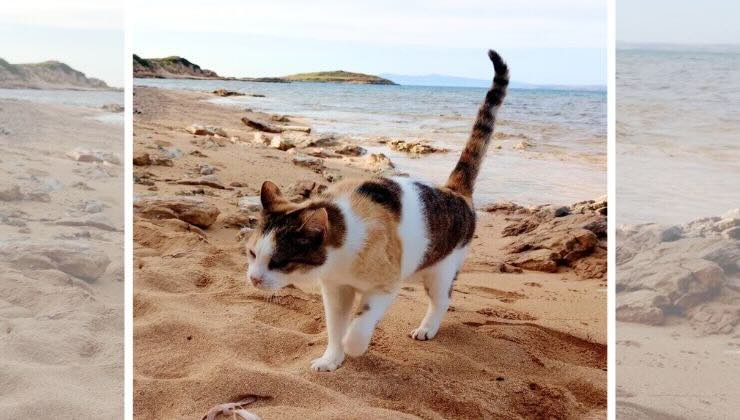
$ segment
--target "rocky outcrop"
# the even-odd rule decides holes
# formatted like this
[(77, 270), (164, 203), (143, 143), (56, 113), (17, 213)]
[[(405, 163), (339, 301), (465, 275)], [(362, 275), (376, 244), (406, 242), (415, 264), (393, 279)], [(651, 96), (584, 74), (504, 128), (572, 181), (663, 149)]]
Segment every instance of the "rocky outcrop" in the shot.
[(215, 222), (220, 212), (216, 206), (210, 204), (199, 198), (183, 197), (142, 197), (135, 200), (134, 205), (134, 209), (137, 215), (145, 218), (156, 219), (178, 219), (198, 227), (207, 228)]
[(213, 94), (221, 97), (240, 96), (245, 96), (245, 94), (240, 92), (228, 90), (221, 88), (223, 89), (217, 89), (211, 92), (213, 93)]
[(56, 61), (47, 61), (39, 63), (25, 64), (11, 64), (0, 58), (0, 88), (48, 89), (105, 90), (111, 89), (104, 81), (94, 78), (89, 78), (83, 73), (63, 63)]
[(48, 242), (12, 242), (0, 244), (0, 261), (9, 263), (15, 268), (21, 270), (57, 270), (88, 282), (94, 282), (104, 274), (110, 262), (108, 256), (103, 252), (93, 247), (71, 241), (52, 241)]
[(182, 57), (173, 56), (162, 58), (154, 58), (148, 59), (142, 58), (134, 54), (133, 57), (133, 67), (134, 77), (141, 78), (174, 78), (197, 79), (220, 79), (221, 77), (216, 73), (210, 70), (206, 70)]
[(446, 152), (447, 149), (435, 147), (425, 142), (421, 141), (407, 141), (398, 139), (394, 139), (387, 142), (388, 146), (393, 150), (407, 153), (418, 154), (426, 154), (440, 152)]
[(669, 315), (686, 319), (702, 333), (730, 333), (740, 320), (740, 264), (740, 242), (726, 233), (740, 225), (740, 218), (737, 211), (732, 211), (721, 217), (705, 218), (682, 225), (667, 226), (652, 224), (620, 227), (617, 231), (617, 319), (622, 321), (661, 325)]
[(606, 241), (607, 231), (606, 216), (595, 210), (588, 210), (581, 202), (570, 207), (549, 205), (527, 208), (511, 203), (496, 203), (483, 209), (488, 212), (505, 214), (510, 223), (502, 229), (502, 236), (513, 238), (504, 249), (507, 254), (506, 263), (523, 269), (547, 272), (557, 272), (561, 266), (573, 269), (581, 278), (606, 278)]

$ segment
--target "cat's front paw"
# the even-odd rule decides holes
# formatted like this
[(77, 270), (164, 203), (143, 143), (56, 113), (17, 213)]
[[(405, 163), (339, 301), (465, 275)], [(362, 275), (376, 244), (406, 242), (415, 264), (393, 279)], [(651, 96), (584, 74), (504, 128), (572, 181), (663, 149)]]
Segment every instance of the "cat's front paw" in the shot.
[(410, 336), (414, 339), (421, 341), (425, 341), (433, 339), (436, 335), (438, 329), (433, 329), (426, 327), (419, 327), (411, 332)]
[(321, 357), (316, 359), (311, 362), (311, 369), (315, 371), (324, 372), (330, 372), (335, 370), (342, 365), (344, 360), (344, 356), (339, 357), (337, 356), (329, 356), (325, 355)]

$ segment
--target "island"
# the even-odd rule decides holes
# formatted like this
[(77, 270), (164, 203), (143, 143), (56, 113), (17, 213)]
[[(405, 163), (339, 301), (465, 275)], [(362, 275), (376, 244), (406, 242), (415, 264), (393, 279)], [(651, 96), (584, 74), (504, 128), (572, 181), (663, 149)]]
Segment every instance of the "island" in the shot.
[(294, 74), (280, 77), (224, 77), (211, 70), (206, 70), (186, 59), (178, 56), (173, 56), (162, 58), (142, 58), (137, 55), (133, 55), (133, 65), (134, 77), (139, 78), (199, 79), (230, 80), (271, 83), (309, 82), (390, 85), (396, 85), (392, 81), (378, 76), (351, 72), (341, 70)]

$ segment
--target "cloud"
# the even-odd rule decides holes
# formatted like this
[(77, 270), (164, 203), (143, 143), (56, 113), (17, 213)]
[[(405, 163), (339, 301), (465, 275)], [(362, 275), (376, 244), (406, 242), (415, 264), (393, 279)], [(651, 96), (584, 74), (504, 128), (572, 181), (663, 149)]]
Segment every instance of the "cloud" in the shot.
[(383, 0), (359, 2), (334, 0), (309, 2), (296, 0), (249, 2), (234, 0), (207, 2), (196, 0), (161, 1), (133, 0), (131, 18), (134, 30), (139, 29), (182, 32), (220, 32), (289, 37), (306, 39), (383, 44), (478, 48), (494, 43), (504, 47), (589, 47), (606, 48), (606, 1), (564, 0), (556, 1), (538, 0), (508, 1), (473, 0), (455, 1), (430, 0), (424, 1), (400, 1)]
[(78, 29), (115, 29), (122, 30), (124, 26), (124, 0), (66, 0), (62, 1), (48, 0), (24, 0), (12, 2), (4, 2), (0, 16), (0, 23), (7, 24), (26, 25)]

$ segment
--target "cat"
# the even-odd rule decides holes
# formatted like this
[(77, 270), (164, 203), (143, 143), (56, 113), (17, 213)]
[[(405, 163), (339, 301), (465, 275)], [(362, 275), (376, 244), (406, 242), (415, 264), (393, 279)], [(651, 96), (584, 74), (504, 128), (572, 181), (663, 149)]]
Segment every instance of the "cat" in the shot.
[[(356, 357), (366, 352), (376, 326), (398, 294), (403, 282), (413, 278), (421, 279), (430, 301), (426, 313), (418, 328), (409, 334), (415, 340), (429, 340), (435, 337), (449, 305), (456, 276), (462, 265), (475, 230), (476, 216), (472, 201), (474, 184), (491, 137), (497, 112), (505, 97), (509, 79), (508, 67), (498, 53), (490, 49), (488, 55), (493, 64), (495, 76), (478, 114), (470, 136), (455, 167), (444, 186), (435, 186), (406, 177), (395, 177), (339, 182), (317, 197), (298, 203), (288, 201), (274, 182), (266, 181), (261, 188), (262, 217), (258, 227), (247, 242), (249, 268), (247, 274), (252, 285), (263, 290), (274, 291), (290, 284), (304, 284), (318, 279), (321, 287), (329, 343), (322, 356), (312, 361), (311, 368), (317, 371), (333, 371), (343, 363), (346, 355)], [(360, 296), (358, 311), (352, 313), (356, 293)]]

